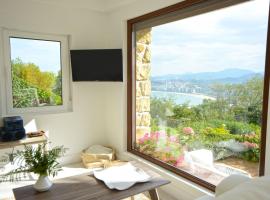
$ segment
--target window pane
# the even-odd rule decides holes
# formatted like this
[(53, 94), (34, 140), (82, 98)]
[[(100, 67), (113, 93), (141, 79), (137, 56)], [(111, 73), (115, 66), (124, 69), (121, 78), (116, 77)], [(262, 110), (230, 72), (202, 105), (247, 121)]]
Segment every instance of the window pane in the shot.
[(223, 178), (231, 174), (244, 174), (258, 177), (259, 167), (261, 125), (262, 119), (263, 86), (266, 46), (269, 0), (256, 0), (251, 2), (245, 3), (219, 10), (154, 27), (137, 31), (136, 36), (136, 137), (135, 148), (141, 152), (189, 173), (215, 185), (219, 183)]
[(61, 58), (61, 43), (57, 41), (50, 41), (30, 39), (10, 37), (11, 55), (12, 79), (12, 85), (13, 107), (18, 108), (37, 107), (62, 105), (62, 81)]

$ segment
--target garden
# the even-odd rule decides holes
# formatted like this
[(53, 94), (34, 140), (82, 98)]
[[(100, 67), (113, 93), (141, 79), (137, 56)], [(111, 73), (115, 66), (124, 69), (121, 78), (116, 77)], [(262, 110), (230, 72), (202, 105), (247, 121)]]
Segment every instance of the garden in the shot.
[(56, 74), (52, 72), (44, 72), (40, 70), (40, 67), (33, 63), (24, 63), (21, 59), (17, 58), (11, 62), (12, 68), (12, 84), (13, 106), (15, 108), (19, 108), (34, 107), (45, 106), (62, 105), (62, 83), (61, 70)]
[[(190, 106), (188, 102), (180, 105), (176, 104), (173, 99), (159, 98), (151, 98), (151, 132), (145, 133), (143, 137), (137, 139), (136, 148), (140, 151), (157, 159), (176, 167), (190, 172), (193, 167), (191, 163), (189, 153), (203, 150), (211, 152), (213, 159), (213, 166), (218, 163), (224, 166), (231, 166), (231, 173), (242, 173), (253, 176), (257, 176), (259, 163), (260, 153), (261, 118), (262, 109), (263, 79), (260, 77), (255, 77), (244, 83), (216, 85), (211, 86), (216, 100), (205, 99), (201, 104), (194, 106)], [(204, 153), (200, 155), (207, 156), (201, 159), (207, 159), (208, 154)], [(216, 169), (221, 169), (219, 165)]]

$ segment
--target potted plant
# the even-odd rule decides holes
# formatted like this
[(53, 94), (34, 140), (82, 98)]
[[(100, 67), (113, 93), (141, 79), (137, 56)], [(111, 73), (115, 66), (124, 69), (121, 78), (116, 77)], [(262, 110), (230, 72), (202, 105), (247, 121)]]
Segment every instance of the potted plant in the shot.
[(58, 172), (62, 169), (60, 165), (57, 160), (59, 158), (65, 153), (66, 149), (62, 146), (58, 146), (51, 149), (47, 151), (47, 143), (43, 143), (38, 145), (37, 147), (32, 146), (32, 145), (24, 147), (24, 150), (19, 150), (15, 153), (11, 155), (12, 159), (11, 159), (13, 163), (18, 163), (19, 167), (7, 173), (5, 176), (6, 180), (7, 178), (11, 181), (17, 180), (21, 178), (21, 176), (32, 172), (40, 176), (37, 181), (34, 185), (34, 187), (37, 191), (41, 192), (49, 190), (52, 185), (52, 183), (48, 177), (51, 176), (56, 176)]

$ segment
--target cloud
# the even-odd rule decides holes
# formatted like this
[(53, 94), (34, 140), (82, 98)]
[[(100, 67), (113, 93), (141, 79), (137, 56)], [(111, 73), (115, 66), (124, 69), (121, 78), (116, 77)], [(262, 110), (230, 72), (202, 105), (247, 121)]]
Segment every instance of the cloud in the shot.
[[(269, 0), (258, 0), (216, 11), (163, 25), (153, 28), (152, 57), (152, 71), (153, 75), (171, 74), (199, 71), (216, 71), (228, 68), (237, 68), (248, 69), (256, 71), (263, 71), (264, 67), (265, 57), (267, 24), (267, 20)], [(260, 9), (258, 13), (257, 9)]]
[(230, 27), (223, 26), (223, 21), (230, 21), (230, 23), (234, 23), (234, 21), (241, 22), (246, 22), (248, 21), (252, 23), (256, 22), (257, 23), (264, 23), (268, 16), (269, 0), (252, 0), (254, 1), (244, 3), (226, 8), (218, 10), (192, 17), (166, 24), (165, 25), (157, 26), (158, 29), (162, 29), (168, 32), (179, 32), (189, 34), (195, 33), (198, 34), (215, 34), (213, 35), (228, 33), (237, 33), (237, 31), (229, 28)]
[[(180, 45), (174, 45), (165, 47), (161, 45), (162, 46), (153, 46), (153, 59), (152, 68), (153, 74), (168, 73), (173, 73), (199, 71), (217, 71), (222, 70), (226, 68), (241, 68), (245, 69), (250, 68), (255, 71), (262, 71), (262, 66), (264, 62), (264, 58), (262, 58), (264, 46), (260, 44), (255, 45), (245, 44), (236, 44), (214, 43), (210, 44), (204, 43), (199, 43), (201, 44), (191, 42), (190, 44)], [(259, 59), (263, 62), (258, 62)]]
[(59, 42), (49, 41), (35, 40), (31, 39), (11, 38), (11, 58), (14, 59), (18, 57), (22, 59), (22, 61), (27, 63), (29, 62), (34, 63), (40, 67), (41, 71), (50, 71), (56, 73), (60, 70), (61, 65), (60, 52), (60, 44)]

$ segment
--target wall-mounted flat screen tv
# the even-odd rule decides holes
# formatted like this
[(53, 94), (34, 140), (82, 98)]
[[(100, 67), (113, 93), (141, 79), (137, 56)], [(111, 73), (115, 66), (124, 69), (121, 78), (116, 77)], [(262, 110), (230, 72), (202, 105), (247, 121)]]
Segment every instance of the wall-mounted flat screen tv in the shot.
[(96, 49), (94, 50), (71, 50), (71, 59), (72, 71), (73, 81), (111, 81), (122, 82), (123, 80), (122, 54), (122, 49)]

